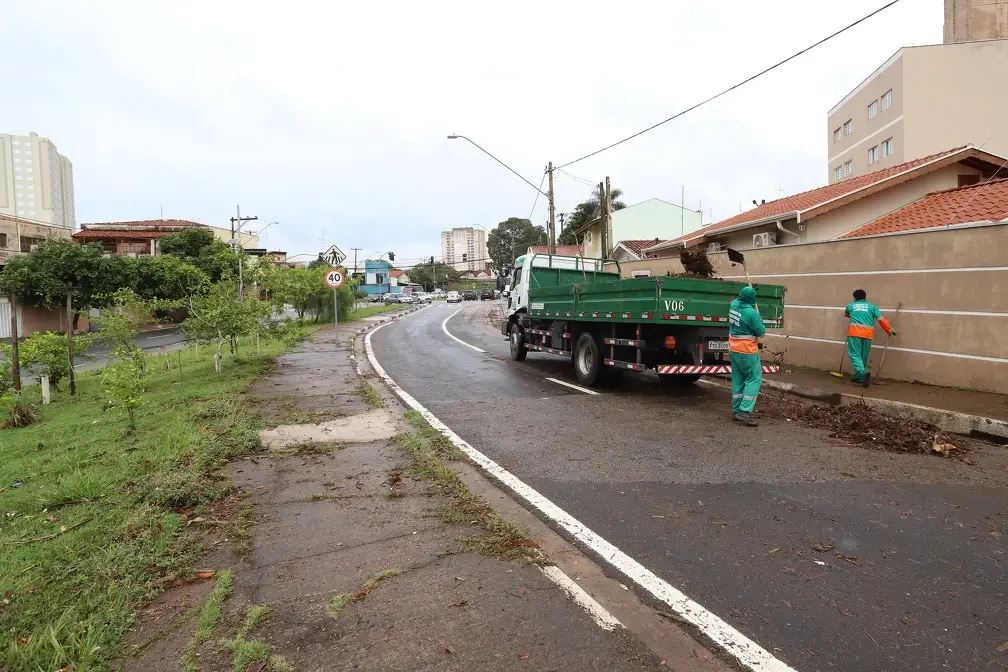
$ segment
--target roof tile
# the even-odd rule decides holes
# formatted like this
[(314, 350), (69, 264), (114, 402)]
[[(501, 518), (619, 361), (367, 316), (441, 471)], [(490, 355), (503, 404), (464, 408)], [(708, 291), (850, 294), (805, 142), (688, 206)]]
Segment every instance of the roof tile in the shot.
[(637, 255), (642, 255), (644, 249), (648, 248), (666, 241), (656, 238), (652, 239), (646, 239), (642, 240), (636, 239), (618, 241), (617, 245), (622, 245)]
[[(556, 255), (573, 256), (577, 256), (582, 254), (581, 246), (576, 245), (556, 245)], [(530, 246), (529, 250), (533, 253), (542, 254), (550, 254), (550, 249), (548, 245), (542, 245), (540, 246)]]
[(85, 229), (91, 227), (124, 226), (148, 227), (152, 226), (165, 227), (179, 227), (184, 228), (199, 227), (208, 228), (207, 225), (194, 221), (174, 219), (158, 219), (155, 220), (121, 221), (115, 222), (104, 222), (82, 223), (80, 228)]
[(839, 238), (851, 238), (932, 228), (964, 223), (990, 221), (1001, 221), (1008, 218), (1008, 178), (932, 193), (919, 200), (905, 206), (843, 235)]

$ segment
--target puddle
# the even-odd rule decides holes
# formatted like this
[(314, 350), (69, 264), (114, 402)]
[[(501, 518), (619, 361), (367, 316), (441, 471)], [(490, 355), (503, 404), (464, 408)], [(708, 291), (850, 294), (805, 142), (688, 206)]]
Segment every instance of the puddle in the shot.
[(397, 434), (395, 416), (388, 409), (374, 409), (367, 412), (318, 424), (283, 425), (262, 431), (261, 436), (262, 443), (265, 448), (281, 448), (304, 443), (323, 443), (334, 442), (347, 443), (364, 442), (388, 439)]

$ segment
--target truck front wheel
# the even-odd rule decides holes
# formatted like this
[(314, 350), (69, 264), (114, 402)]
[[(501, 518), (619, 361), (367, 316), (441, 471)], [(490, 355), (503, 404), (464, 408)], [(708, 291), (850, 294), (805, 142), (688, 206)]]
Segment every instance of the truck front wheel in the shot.
[(575, 374), (581, 384), (587, 386), (592, 386), (601, 380), (600, 370), (603, 366), (598, 342), (590, 332), (584, 332), (578, 338), (574, 348), (573, 359)]
[(511, 357), (514, 361), (518, 362), (525, 361), (527, 354), (527, 350), (524, 344), (520, 328), (517, 323), (512, 323), (509, 331), (510, 353)]

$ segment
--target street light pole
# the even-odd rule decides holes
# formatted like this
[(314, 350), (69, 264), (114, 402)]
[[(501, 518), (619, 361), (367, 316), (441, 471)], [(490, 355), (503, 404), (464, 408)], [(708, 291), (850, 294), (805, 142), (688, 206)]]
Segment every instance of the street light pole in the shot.
[(547, 198), (549, 207), (549, 229), (550, 247), (551, 253), (555, 254), (556, 250), (555, 221), (555, 199), (553, 173), (554, 169), (551, 161), (548, 165), (546, 171), (548, 173), (549, 187), (547, 194), (509, 166), (492, 154), (467, 137), (459, 134), (447, 135), (447, 139), (464, 139), (485, 154), (504, 167), (534, 189), (540, 194)]

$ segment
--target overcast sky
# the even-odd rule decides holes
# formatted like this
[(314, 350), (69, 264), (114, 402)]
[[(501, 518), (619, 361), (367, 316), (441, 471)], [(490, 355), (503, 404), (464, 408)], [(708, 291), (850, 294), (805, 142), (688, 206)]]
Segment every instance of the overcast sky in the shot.
[[(490, 228), (508, 216), (529, 216), (537, 192), (466, 143), (445, 139), (450, 132), (467, 135), (538, 185), (548, 160), (560, 165), (670, 116), (883, 5), (885, 0), (751, 2), (747, 0), (600, 3), (589, 0), (516, 0), (491, 6), (471, 1), (389, 2), (187, 2), (3, 0), (0, 5), (3, 45), (0, 131), (48, 136), (73, 163), (78, 222), (155, 219), (163, 215), (225, 227), (237, 204), (264, 223), (278, 221), (265, 235), (265, 245), (293, 253), (314, 253), (331, 242), (367, 257), (392, 249), (400, 262), (440, 254), (439, 231), (474, 224)], [(901, 46), (942, 42), (943, 0), (902, 0), (896, 6), (742, 89), (624, 145), (566, 169), (591, 183), (610, 175), (630, 205), (655, 196), (678, 203), (683, 184), (688, 208), (703, 206), (705, 223), (731, 216), (753, 200), (810, 189), (826, 183), (827, 111)], [(573, 208), (592, 188), (560, 173), (556, 181), (558, 212)], [(532, 217), (545, 224), (548, 209), (540, 197)]]

